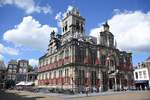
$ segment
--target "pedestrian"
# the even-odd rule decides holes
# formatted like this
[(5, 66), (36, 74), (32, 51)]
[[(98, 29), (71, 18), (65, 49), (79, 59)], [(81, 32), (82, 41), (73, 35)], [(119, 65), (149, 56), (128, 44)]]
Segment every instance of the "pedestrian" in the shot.
[(93, 92), (96, 92), (96, 87), (93, 87)]
[(86, 96), (88, 96), (89, 88), (87, 87), (85, 88), (86, 94)]

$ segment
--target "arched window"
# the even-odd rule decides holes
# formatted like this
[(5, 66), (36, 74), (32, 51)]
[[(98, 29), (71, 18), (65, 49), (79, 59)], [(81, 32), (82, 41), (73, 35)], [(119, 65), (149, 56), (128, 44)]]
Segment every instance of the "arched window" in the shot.
[(106, 56), (105, 55), (101, 55), (101, 64), (104, 65), (105, 65), (106, 61)]
[(68, 57), (69, 55), (69, 49), (66, 49), (65, 52), (65, 57)]
[(67, 31), (68, 25), (67, 24), (67, 20), (65, 23), (65, 31)]
[(51, 79), (51, 72), (49, 72), (49, 79)]
[(64, 51), (60, 52), (59, 57), (59, 59), (63, 59), (63, 52)]

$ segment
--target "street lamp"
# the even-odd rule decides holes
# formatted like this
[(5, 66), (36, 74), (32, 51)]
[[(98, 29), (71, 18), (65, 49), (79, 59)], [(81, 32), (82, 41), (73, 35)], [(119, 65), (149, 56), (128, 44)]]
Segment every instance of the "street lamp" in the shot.
[(118, 68), (115, 73), (115, 90), (117, 90), (117, 75), (119, 71)]

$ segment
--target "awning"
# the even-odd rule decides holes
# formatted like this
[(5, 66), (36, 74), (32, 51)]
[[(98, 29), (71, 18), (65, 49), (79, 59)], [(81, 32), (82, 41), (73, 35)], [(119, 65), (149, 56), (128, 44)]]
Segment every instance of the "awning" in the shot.
[(148, 80), (139, 80), (134, 82), (138, 84), (139, 83), (148, 83)]
[(27, 82), (25, 85), (29, 86), (34, 84), (34, 82)]
[(28, 82), (22, 81), (17, 84), (15, 85), (20, 86), (29, 86), (34, 84), (34, 82)]
[(25, 85), (25, 82), (23, 81), (20, 82), (16, 84), (18, 86)]

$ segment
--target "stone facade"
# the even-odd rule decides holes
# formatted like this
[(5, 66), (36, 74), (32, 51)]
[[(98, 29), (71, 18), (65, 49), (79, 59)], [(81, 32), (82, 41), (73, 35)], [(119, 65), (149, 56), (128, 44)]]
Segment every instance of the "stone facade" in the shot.
[[(150, 56), (145, 62), (144, 60), (144, 64), (147, 69), (148, 69), (148, 77), (150, 78)], [(149, 88), (150, 86), (150, 79), (149, 80)]]
[(150, 58), (148, 58), (148, 59), (141, 63), (138, 63), (138, 66), (135, 67), (134, 72), (134, 77), (135, 85), (136, 89), (146, 89), (150, 88)]
[(104, 29), (104, 30), (99, 33), (99, 38), (95, 38), (90, 36), (86, 36), (84, 27), (85, 25), (85, 20), (80, 14), (78, 10), (79, 9), (74, 8), (69, 12), (68, 12), (66, 16), (62, 21), (62, 35), (58, 34), (56, 35), (54, 31), (50, 35), (50, 40), (47, 53), (43, 56), (39, 58), (38, 77), (38, 84), (40, 87), (44, 87), (61, 91), (62, 90), (69, 90), (75, 92), (83, 92), (85, 91), (85, 87), (89, 87), (91, 92), (94, 90), (98, 92), (100, 91), (117, 90), (121, 90), (125, 88), (130, 88), (133, 84), (132, 85), (133, 79), (132, 58), (132, 54), (124, 51), (120, 51), (120, 50), (116, 48), (116, 43), (114, 43), (114, 38), (113, 34), (109, 31), (109, 26), (107, 22), (103, 25)]
[(17, 82), (23, 81), (27, 81), (27, 76), (29, 63), (28, 60), (20, 60), (18, 61), (17, 70), (17, 77), (16, 75), (17, 79), (16, 77), (17, 81), (16, 79)]
[(0, 89), (5, 87), (6, 74), (6, 68), (4, 63), (5, 62), (0, 60)]
[(17, 61), (15, 60), (11, 60), (8, 62), (7, 73), (7, 80), (11, 80), (16, 81), (16, 77), (17, 69)]
[(150, 84), (149, 83), (150, 78), (149, 80), (148, 70), (147, 67), (143, 67), (139, 68), (136, 68), (134, 71), (134, 75), (135, 85), (136, 89), (140, 90), (149, 88)]
[(12, 80), (16, 82), (14, 83), (18, 82), (27, 80), (26, 79), (26, 75), (27, 77), (26, 73), (27, 75), (29, 63), (28, 60), (21, 60), (17, 61), (15, 60), (11, 60), (8, 62), (7, 73), (7, 80)]

